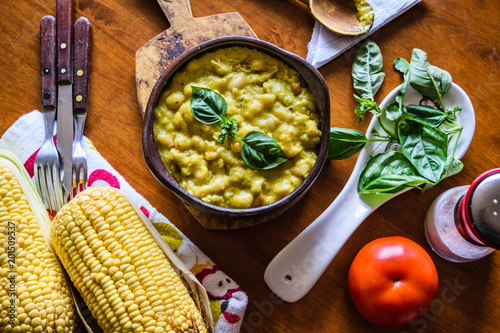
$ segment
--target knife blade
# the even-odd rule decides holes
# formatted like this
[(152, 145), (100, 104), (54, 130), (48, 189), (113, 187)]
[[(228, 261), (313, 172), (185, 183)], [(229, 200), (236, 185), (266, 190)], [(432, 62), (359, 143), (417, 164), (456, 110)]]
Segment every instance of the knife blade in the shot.
[(57, 0), (56, 10), (57, 14), (57, 65), (58, 71), (57, 75), (58, 79), (57, 130), (57, 147), (61, 157), (61, 175), (64, 192), (64, 203), (68, 195), (72, 198), (73, 194), (72, 185), (72, 157), (73, 127), (73, 114), (72, 95), (73, 91), (72, 86), (73, 79), (72, 56), (72, 20), (71, 16), (72, 8), (72, 0)]

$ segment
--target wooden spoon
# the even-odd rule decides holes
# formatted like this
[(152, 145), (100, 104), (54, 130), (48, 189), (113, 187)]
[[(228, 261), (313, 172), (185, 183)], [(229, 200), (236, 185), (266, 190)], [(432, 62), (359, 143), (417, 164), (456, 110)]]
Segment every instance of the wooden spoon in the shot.
[[(362, 24), (358, 16), (358, 10), (353, 0), (292, 0), (294, 2), (298, 1), (308, 6), (313, 17), (330, 30), (343, 35), (355, 36), (366, 33), (371, 28), (373, 21), (373, 13), (371, 21), (367, 24)], [(373, 10), (367, 1), (365, 1), (366, 10), (373, 12)]]

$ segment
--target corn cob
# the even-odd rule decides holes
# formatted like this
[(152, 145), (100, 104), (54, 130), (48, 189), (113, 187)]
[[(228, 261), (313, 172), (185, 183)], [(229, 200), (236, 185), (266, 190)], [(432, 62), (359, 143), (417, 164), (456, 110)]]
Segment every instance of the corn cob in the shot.
[(0, 150), (0, 262), (1, 266), (0, 275), (0, 332), (76, 332), (76, 314), (70, 290), (60, 265), (45, 239), (42, 227), (44, 227), (48, 237), (48, 225), (42, 223), (50, 223), (50, 219), (40, 199), (36, 194), (27, 173), (17, 159), (9, 152)]
[(130, 203), (118, 190), (108, 187), (95, 187), (82, 192), (60, 210), (52, 223), (51, 236), (55, 250), (73, 282), (96, 320), (104, 332), (207, 332), (202, 316), (182, 281), (171, 265), (168, 259)]

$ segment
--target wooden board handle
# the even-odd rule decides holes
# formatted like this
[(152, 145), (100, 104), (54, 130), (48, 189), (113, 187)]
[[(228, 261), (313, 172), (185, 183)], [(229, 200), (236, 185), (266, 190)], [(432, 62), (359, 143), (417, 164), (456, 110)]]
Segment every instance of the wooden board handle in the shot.
[(172, 27), (173, 26), (180, 26), (187, 23), (185, 22), (193, 20), (193, 18), (189, 0), (157, 0), (163, 11), (167, 17)]
[(58, 79), (56, 82), (66, 84), (72, 83), (72, 30), (73, 30), (71, 13), (72, 13), (72, 0), (57, 0), (57, 4), (56, 8), (57, 14), (57, 57)]
[(81, 17), (75, 22), (74, 29), (74, 60), (73, 65), (74, 69), (73, 82), (73, 108), (74, 114), (82, 113), (86, 113), (88, 108), (89, 80), (91, 57), (90, 59), (91, 47), (91, 40), (92, 26), (89, 20), (85, 17)]
[(41, 78), (42, 100), (42, 110), (53, 110), (56, 106), (56, 19), (52, 16), (49, 15), (42, 18), (40, 22), (40, 35), (41, 57)]

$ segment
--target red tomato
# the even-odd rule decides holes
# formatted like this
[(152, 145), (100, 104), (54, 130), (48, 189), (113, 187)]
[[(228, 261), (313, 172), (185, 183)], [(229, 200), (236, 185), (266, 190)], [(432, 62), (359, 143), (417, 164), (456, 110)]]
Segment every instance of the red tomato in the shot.
[(397, 236), (375, 239), (363, 247), (356, 256), (351, 265), (348, 277), (348, 288), (355, 305), (362, 316), (368, 321), (377, 326), (385, 328), (400, 328), (406, 326), (412, 321), (423, 316), (437, 293), (438, 285), (438, 276), (434, 263), (426, 251), (416, 243), (408, 238)]

